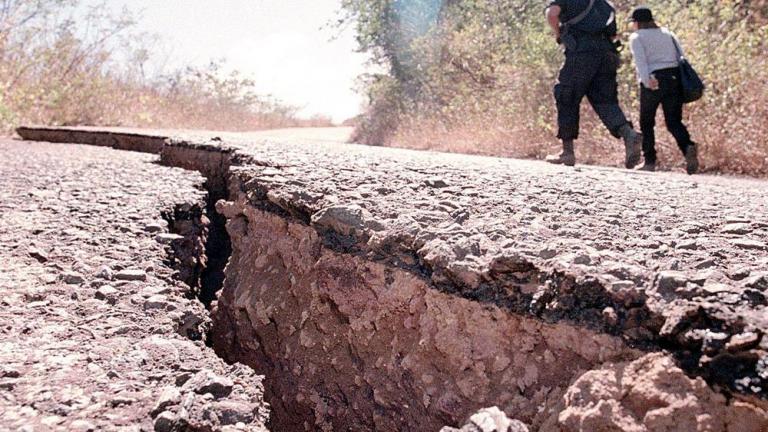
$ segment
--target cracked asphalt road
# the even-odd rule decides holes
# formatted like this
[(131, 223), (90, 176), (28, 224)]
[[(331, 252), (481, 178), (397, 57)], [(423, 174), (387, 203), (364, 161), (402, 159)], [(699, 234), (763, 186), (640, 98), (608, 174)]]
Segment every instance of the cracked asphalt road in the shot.
[[(552, 321), (566, 320), (617, 334), (650, 350), (669, 350), (678, 355), (686, 371), (705, 377), (710, 384), (721, 384), (765, 400), (768, 384), (768, 299), (768, 182), (712, 176), (687, 176), (671, 173), (642, 173), (594, 167), (562, 168), (537, 162), (379, 148), (342, 144), (331, 134), (318, 141), (305, 134), (267, 132), (252, 136), (227, 135), (226, 142), (184, 139), (172, 144), (216, 151), (227, 145), (237, 150), (244, 163), (231, 169), (237, 185), (259, 205), (269, 205), (299, 218), (341, 242), (333, 246), (414, 269), (440, 289)], [(16, 175), (16, 201), (31, 184)], [(25, 169), (19, 160), (3, 170), (3, 178)], [(10, 155), (20, 151), (15, 143), (5, 144)], [(27, 263), (34, 265), (36, 253), (26, 250)], [(56, 157), (48, 156), (51, 160), (37, 170), (57, 165)], [(80, 160), (87, 150), (75, 156), (66, 151), (67, 158)], [(15, 250), (20, 242), (34, 237), (18, 235)], [(110, 177), (109, 171), (103, 171), (95, 178)]]
[(155, 155), (126, 152), (97, 147), (0, 140), (0, 333), (0, 430), (38, 431), (139, 430), (168, 430), (175, 425), (241, 430), (261, 430), (268, 414), (262, 399), (261, 378), (242, 365), (228, 366), (199, 340), (209, 319), (201, 303), (187, 298), (191, 288), (180, 282), (169, 265), (169, 244), (180, 237), (170, 233), (165, 214), (204, 205), (203, 177), (194, 172), (159, 166)]
[[(715, 382), (748, 394), (768, 395), (768, 319), (768, 185), (765, 181), (709, 176), (689, 176), (672, 173), (648, 173), (596, 167), (562, 168), (539, 162), (381, 148), (275, 137), (256, 141), (245, 139), (228, 142), (250, 161), (232, 169), (243, 192), (306, 220), (321, 231), (355, 237), (357, 253), (390, 257), (396, 262), (427, 274), (434, 285), (474, 300), (487, 301), (552, 321), (564, 319), (625, 336), (629, 342), (654, 349), (663, 346), (675, 351), (690, 368)], [(525, 284), (508, 281), (523, 269), (537, 274)]]

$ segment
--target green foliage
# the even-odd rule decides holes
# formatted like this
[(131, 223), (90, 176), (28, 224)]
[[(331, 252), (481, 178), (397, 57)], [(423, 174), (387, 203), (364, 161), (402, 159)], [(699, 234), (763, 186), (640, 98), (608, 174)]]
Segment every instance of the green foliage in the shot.
[[(361, 123), (367, 126), (358, 135), (367, 141), (423, 147), (423, 143), (409, 141), (429, 139), (430, 131), (450, 140), (450, 135), (439, 131), (479, 131), (477, 145), (499, 146), (495, 141), (506, 140), (507, 146), (499, 151), (505, 155), (541, 155), (529, 143), (553, 142), (555, 113), (551, 90), (563, 56), (545, 23), (542, 3), (523, 0), (344, 0), (345, 20), (355, 23), (361, 50), (375, 54), (373, 58), (388, 70), (387, 76), (370, 81), (371, 109)], [(687, 108), (695, 139), (703, 145), (705, 161), (709, 169), (739, 173), (768, 174), (768, 126), (767, 61), (764, 54), (768, 51), (767, 1), (718, 0), (684, 1), (648, 0), (660, 24), (668, 27), (679, 36), (691, 61), (704, 77), (709, 87), (705, 100)], [(589, 162), (611, 163), (616, 145), (589, 111), (584, 112), (582, 153)], [(623, 54), (625, 63), (620, 75), (620, 98), (628, 112), (636, 117), (638, 85), (628, 48)], [(626, 41), (630, 32), (624, 21), (635, 2), (620, 0), (615, 2)], [(661, 157), (673, 160), (678, 157), (668, 137), (661, 134)], [(402, 26), (403, 22), (420, 22), (425, 15), (432, 24), (431, 28)], [(487, 130), (498, 130), (498, 137), (487, 138)], [(425, 128), (424, 133), (414, 133), (415, 128)], [(481, 147), (469, 150), (486, 153)]]
[(403, 96), (403, 92), (396, 80), (384, 75), (374, 75), (366, 77), (368, 81), (366, 84), (371, 101), (367, 115), (360, 119), (353, 137), (353, 141), (371, 145), (379, 145), (388, 137), (381, 134), (397, 128), (400, 123), (400, 114), (406, 111), (403, 105), (408, 100)]

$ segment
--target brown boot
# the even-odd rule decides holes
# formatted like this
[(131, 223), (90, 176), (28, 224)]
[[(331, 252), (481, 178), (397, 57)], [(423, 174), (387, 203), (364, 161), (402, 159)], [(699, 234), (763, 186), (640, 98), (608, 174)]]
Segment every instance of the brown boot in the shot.
[(545, 158), (546, 162), (553, 164), (569, 166), (574, 166), (576, 161), (575, 156), (574, 148), (574, 144), (572, 140), (563, 140), (563, 149), (561, 153), (557, 155), (550, 155)]
[(696, 144), (690, 144), (687, 148), (685, 154), (686, 166), (686, 170), (689, 175), (692, 175), (697, 173), (699, 169), (698, 153), (697, 149)]

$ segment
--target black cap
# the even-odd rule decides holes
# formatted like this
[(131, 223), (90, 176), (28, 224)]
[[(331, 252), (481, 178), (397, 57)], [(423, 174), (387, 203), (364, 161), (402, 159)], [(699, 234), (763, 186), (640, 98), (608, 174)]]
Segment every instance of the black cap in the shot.
[(640, 22), (642, 23), (654, 21), (652, 12), (650, 8), (644, 6), (640, 6), (635, 8), (632, 13), (631, 17), (629, 19), (630, 22)]

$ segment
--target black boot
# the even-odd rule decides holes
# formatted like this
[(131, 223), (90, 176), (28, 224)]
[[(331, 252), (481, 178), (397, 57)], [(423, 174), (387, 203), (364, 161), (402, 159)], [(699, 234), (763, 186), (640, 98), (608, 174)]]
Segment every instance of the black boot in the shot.
[(699, 168), (698, 153), (696, 144), (692, 143), (687, 147), (685, 154), (686, 166), (686, 170), (689, 175), (697, 174)]
[(633, 129), (630, 124), (626, 124), (619, 130), (625, 144), (625, 167), (628, 169), (632, 169), (640, 162), (642, 146), (642, 135)]
[(550, 163), (554, 164), (570, 166), (574, 166), (576, 161), (575, 159), (574, 144), (573, 140), (563, 140), (563, 149), (561, 153), (557, 155), (551, 155), (547, 156), (545, 160)]
[(656, 171), (656, 163), (652, 161), (648, 161), (646, 160), (642, 166), (636, 167), (634, 168), (639, 171), (654, 172)]

